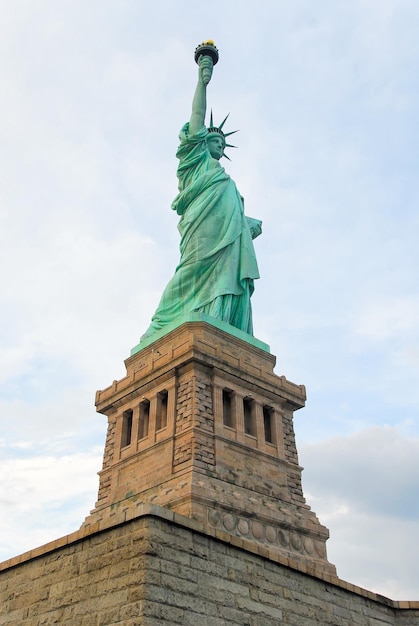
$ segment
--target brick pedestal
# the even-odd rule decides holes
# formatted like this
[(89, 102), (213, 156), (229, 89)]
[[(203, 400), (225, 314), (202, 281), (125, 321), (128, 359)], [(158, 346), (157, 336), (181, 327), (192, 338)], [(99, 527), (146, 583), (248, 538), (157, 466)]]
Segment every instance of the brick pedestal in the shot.
[(306, 504), (303, 494), (293, 427), (293, 412), (305, 405), (305, 388), (274, 374), (275, 357), (268, 352), (206, 322), (198, 321), (184, 324), (126, 359), (127, 376), (96, 394), (97, 411), (108, 416), (108, 431), (96, 507), (83, 523), (84, 528), (143, 503), (155, 504), (195, 520), (211, 531), (219, 530), (265, 546), (274, 554), (280, 554), (313, 571), (334, 574), (336, 569), (327, 560), (325, 547), (328, 531)]

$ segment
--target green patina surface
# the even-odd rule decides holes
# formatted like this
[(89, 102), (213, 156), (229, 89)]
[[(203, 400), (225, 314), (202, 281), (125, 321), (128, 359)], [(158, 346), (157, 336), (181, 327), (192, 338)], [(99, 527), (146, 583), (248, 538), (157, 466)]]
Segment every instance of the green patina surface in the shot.
[(180, 260), (173, 277), (166, 286), (149, 328), (141, 338), (139, 346), (143, 347), (187, 320), (191, 314), (197, 313), (226, 324), (225, 330), (233, 335), (233, 328), (243, 332), (246, 337), (253, 335), (251, 300), (255, 280), (259, 276), (253, 241), (261, 232), (261, 220), (245, 217), (243, 200), (234, 182), (219, 163), (220, 159), (224, 154), (227, 133), (222, 130), (225, 120), (217, 128), (211, 120), (209, 129), (205, 127), (206, 103), (206, 90), (212, 75), (213, 63), (211, 56), (203, 55), (198, 58), (199, 71), (197, 87), (194, 95), (190, 120), (183, 127), (179, 135), (180, 143), (177, 152), (179, 163), (177, 171), (179, 193), (171, 205), (180, 217), (178, 228), (181, 236), (180, 247)]
[(200, 312), (193, 312), (186, 316), (181, 320), (174, 321), (155, 333), (151, 336), (143, 338), (138, 345), (131, 349), (131, 356), (155, 342), (157, 340), (163, 337), (185, 323), (190, 322), (205, 322), (233, 336), (269, 353), (270, 349), (269, 345), (257, 339), (253, 336), (220, 320), (215, 319), (204, 313)]

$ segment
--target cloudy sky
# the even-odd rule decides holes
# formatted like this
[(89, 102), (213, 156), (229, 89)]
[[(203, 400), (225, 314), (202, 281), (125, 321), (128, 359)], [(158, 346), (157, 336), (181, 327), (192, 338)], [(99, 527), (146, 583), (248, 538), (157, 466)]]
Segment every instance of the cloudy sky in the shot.
[(418, 183), (419, 5), (417, 0), (257, 0), (213, 0), (210, 4), (164, 0), (152, 3), (141, 0), (0, 0), (0, 317), (1, 329), (0, 392), (0, 559), (5, 559), (76, 530), (95, 503), (107, 420), (94, 412), (94, 394), (125, 374), (123, 362), (145, 329), (178, 259), (177, 217), (169, 207), (177, 191), (175, 152), (179, 127), (188, 119), (196, 77), (193, 50), (201, 40), (213, 37), (221, 53), (208, 94), (217, 121), (231, 111), (230, 129), (240, 128), (227, 168), (245, 198), (247, 214), (264, 220), (264, 235), (255, 241), (261, 274), (253, 299), (255, 336), (269, 344), (277, 359), (276, 373), (307, 387), (308, 405), (294, 416), (306, 498), (331, 533), (327, 551), (341, 578), (396, 599), (419, 599), (418, 543), (419, 527), (419, 196)]

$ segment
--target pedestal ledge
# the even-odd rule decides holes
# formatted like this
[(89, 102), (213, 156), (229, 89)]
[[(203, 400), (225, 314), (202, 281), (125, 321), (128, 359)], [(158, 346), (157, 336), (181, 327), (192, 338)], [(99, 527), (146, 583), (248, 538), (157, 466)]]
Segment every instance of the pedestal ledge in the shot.
[(131, 356), (170, 333), (177, 328), (188, 322), (205, 322), (239, 339), (268, 352), (270, 351), (269, 345), (257, 339), (253, 336), (225, 322), (216, 319), (204, 313), (198, 312), (194, 312), (169, 324), (161, 330), (139, 341), (141, 342), (131, 350)]

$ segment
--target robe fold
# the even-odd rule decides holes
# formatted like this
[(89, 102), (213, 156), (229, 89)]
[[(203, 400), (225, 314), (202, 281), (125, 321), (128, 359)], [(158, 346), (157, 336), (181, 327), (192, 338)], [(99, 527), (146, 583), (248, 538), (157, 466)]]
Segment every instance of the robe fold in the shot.
[(249, 223), (244, 214), (243, 202), (234, 182), (217, 160), (211, 156), (207, 144), (208, 131), (204, 127), (194, 135), (189, 136), (189, 122), (180, 131), (180, 144), (176, 155), (179, 160), (177, 174), (179, 182), (179, 192), (171, 206), (180, 216), (178, 227), (181, 236), (180, 249), (180, 261), (173, 277), (166, 286), (149, 328), (142, 338), (148, 337), (170, 323), (179, 320), (193, 312), (200, 311), (230, 324), (248, 333), (253, 334), (250, 297), (253, 291), (253, 282), (259, 275)]

